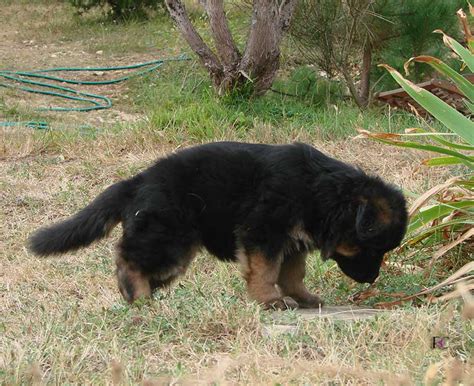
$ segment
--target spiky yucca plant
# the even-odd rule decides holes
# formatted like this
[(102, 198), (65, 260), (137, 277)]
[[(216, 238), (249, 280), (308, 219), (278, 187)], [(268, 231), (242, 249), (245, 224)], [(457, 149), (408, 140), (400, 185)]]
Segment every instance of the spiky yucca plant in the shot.
[[(474, 122), (428, 91), (409, 81), (393, 68), (385, 64), (381, 64), (405, 91), (435, 119), (446, 127), (447, 132), (437, 132), (433, 129), (411, 128), (402, 134), (373, 133), (360, 129), (362, 135), (390, 145), (418, 149), (437, 154), (437, 156), (423, 160), (424, 164), (431, 167), (458, 165), (456, 176), (439, 185), (433, 187), (416, 199), (409, 210), (410, 214), (410, 222), (407, 235), (402, 248), (407, 246), (414, 247), (428, 246), (433, 250), (428, 267), (458, 245), (463, 248), (463, 254), (469, 260), (462, 270), (465, 281), (470, 289), (474, 289), (474, 281), (472, 257), (474, 252), (474, 171)], [(439, 59), (429, 56), (419, 56), (409, 59), (405, 64), (406, 73), (412, 62), (427, 63), (453, 83), (464, 96), (467, 108), (474, 116), (474, 85), (463, 76)], [(433, 31), (442, 34), (444, 42), (472, 73), (474, 73), (474, 39), (470, 31), (467, 15), (460, 9), (457, 14), (462, 26), (467, 44), (467, 48), (440, 30)], [(474, 16), (474, 8), (469, 4), (471, 16)], [(469, 268), (470, 273), (465, 271)]]

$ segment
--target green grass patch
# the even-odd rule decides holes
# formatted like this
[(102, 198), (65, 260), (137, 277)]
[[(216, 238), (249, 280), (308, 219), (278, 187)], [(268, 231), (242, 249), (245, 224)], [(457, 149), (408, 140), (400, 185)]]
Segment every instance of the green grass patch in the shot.
[(336, 104), (336, 93), (342, 91), (339, 86), (323, 80), (300, 78), (279, 79), (273, 88), (281, 92), (268, 92), (265, 96), (257, 98), (246, 98), (233, 95), (221, 97), (217, 96), (207, 76), (197, 63), (185, 62), (182, 63), (169, 63), (158, 75), (136, 79), (130, 87), (134, 108), (144, 114), (150, 124), (158, 130), (163, 130), (177, 141), (190, 140), (210, 140), (223, 137), (225, 133), (232, 132), (241, 138), (254, 137), (258, 127), (270, 125), (274, 133), (291, 138), (296, 133), (302, 132), (317, 139), (337, 139), (356, 135), (356, 128), (361, 128), (380, 131), (397, 132), (404, 127), (416, 126), (420, 124), (415, 117), (402, 111), (391, 111), (377, 107), (363, 112), (350, 102), (340, 102)]

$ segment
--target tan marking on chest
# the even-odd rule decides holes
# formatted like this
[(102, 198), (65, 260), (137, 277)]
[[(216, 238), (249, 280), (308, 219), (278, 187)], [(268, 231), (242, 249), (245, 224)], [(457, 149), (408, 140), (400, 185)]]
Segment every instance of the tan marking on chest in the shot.
[(345, 244), (341, 244), (336, 247), (336, 252), (346, 257), (351, 257), (355, 255), (360, 252), (360, 248), (356, 246), (353, 246)]
[(313, 238), (305, 231), (303, 225), (299, 223), (293, 227), (289, 232), (289, 236), (296, 241), (300, 241), (304, 243), (307, 247), (311, 246), (314, 242)]

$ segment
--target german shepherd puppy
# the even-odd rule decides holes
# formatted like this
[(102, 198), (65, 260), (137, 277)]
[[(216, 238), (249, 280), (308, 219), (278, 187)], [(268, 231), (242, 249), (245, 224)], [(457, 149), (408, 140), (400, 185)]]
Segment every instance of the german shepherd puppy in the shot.
[(221, 142), (197, 146), (181, 150), (157, 161), (154, 165), (134, 177), (112, 185), (81, 211), (64, 221), (39, 230), (29, 238), (30, 251), (38, 255), (51, 255), (78, 249), (106, 236), (118, 223), (122, 222), (123, 232), (116, 258), (118, 285), (123, 297), (130, 303), (141, 297), (150, 297), (155, 290), (168, 285), (178, 276), (183, 274), (198, 251), (203, 247), (220, 260), (240, 262), (250, 297), (268, 308), (319, 307), (322, 299), (308, 291), (303, 282), (305, 274), (305, 258), (308, 252), (319, 249), (324, 260), (333, 259), (344, 273), (358, 282), (372, 283), (378, 276), (384, 254), (399, 245), (406, 231), (407, 218), (406, 203), (400, 191), (377, 177), (367, 175), (362, 170), (327, 156), (307, 144), (274, 145)]

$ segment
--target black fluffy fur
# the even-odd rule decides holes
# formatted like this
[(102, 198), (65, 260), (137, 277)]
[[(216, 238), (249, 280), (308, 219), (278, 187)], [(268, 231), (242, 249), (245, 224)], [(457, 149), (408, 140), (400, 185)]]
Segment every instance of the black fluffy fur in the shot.
[[(159, 276), (160, 272), (167, 272), (181, 264), (191, 248), (202, 246), (221, 260), (235, 260), (237, 247), (249, 251), (261, 251), (268, 260), (276, 259), (283, 254), (290, 259), (293, 253), (320, 248), (323, 259), (334, 259), (347, 275), (360, 282), (373, 282), (377, 276), (384, 253), (398, 246), (405, 233), (407, 218), (404, 198), (400, 191), (377, 177), (369, 176), (359, 169), (329, 157), (306, 144), (271, 145), (223, 142), (198, 146), (179, 151), (159, 160), (156, 164), (134, 177), (111, 186), (80, 212), (63, 222), (41, 229), (30, 238), (30, 250), (39, 255), (50, 255), (84, 247), (105, 236), (112, 226), (120, 222), (123, 226), (123, 237), (119, 247), (121, 256), (143, 272)], [(359, 252), (349, 258), (336, 251), (341, 243), (358, 247)], [(290, 231), (299, 225), (311, 241), (295, 239)], [(380, 208), (376, 203), (382, 200), (385, 220), (381, 221)]]
[(105, 237), (110, 230), (122, 220), (122, 207), (125, 200), (129, 200), (134, 198), (130, 195), (133, 183), (129, 181), (122, 181), (108, 188), (86, 207), (73, 216), (62, 222), (41, 229), (31, 236), (29, 240), (29, 246), (31, 251), (38, 255), (43, 256), (54, 254), (58, 254), (88, 246), (94, 241)]

